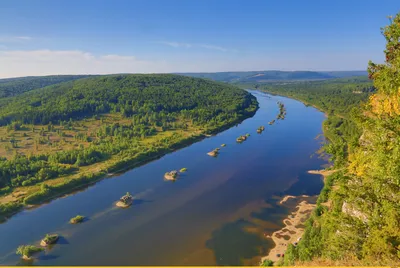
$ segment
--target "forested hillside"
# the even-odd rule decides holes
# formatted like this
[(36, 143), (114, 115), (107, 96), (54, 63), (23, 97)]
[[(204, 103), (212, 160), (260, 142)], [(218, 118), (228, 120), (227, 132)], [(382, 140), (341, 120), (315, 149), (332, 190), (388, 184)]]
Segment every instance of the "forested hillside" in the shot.
[(0, 79), (0, 98), (10, 97), (22, 94), (23, 93), (32, 90), (59, 83), (84, 78), (89, 76), (87, 75), (55, 75), (51, 76), (29, 77), (12, 78), (4, 79)]
[[(282, 265), (381, 265), (396, 266), (400, 265), (400, 153), (400, 82), (398, 72), (400, 65), (400, 16), (398, 15), (382, 30), (387, 42), (385, 53), (386, 57), (385, 64), (369, 63), (369, 78), (373, 80), (374, 89), (367, 84), (361, 84), (356, 91), (356, 85), (343, 86), (347, 90), (339, 92), (338, 85), (328, 85), (306, 89), (301, 88), (267, 88), (268, 91), (294, 97), (314, 105), (331, 114), (325, 123), (325, 131), (330, 141), (325, 147), (325, 152), (331, 154), (335, 173), (326, 178), (324, 188), (319, 197), (316, 209), (307, 224), (305, 233), (297, 246), (289, 244)], [(326, 93), (333, 89), (331, 100)]]
[(156, 117), (171, 113), (183, 111), (186, 117), (200, 124), (212, 124), (216, 121), (223, 121), (241, 109), (248, 106), (251, 100), (245, 97), (247, 93), (234, 87), (203, 80), (170, 75), (115, 75), (95, 78), (90, 78), (56, 85), (33, 91), (8, 101), (7, 105), (3, 106), (0, 112), (0, 125), (5, 125), (18, 120), (25, 124), (39, 124), (57, 123), (61, 121), (111, 112), (115, 113), (119, 112), (128, 117), (133, 116), (142, 120), (147, 120), (157, 121)]
[(326, 72), (304, 71), (275, 71), (271, 70), (269, 71), (259, 71), (237, 72), (227, 72), (205, 73), (179, 73), (182, 75), (193, 77), (204, 78), (219, 81), (234, 83), (261, 82), (275, 81), (314, 80), (321, 80), (339, 78), (357, 76), (367, 76), (367, 71), (338, 71)]
[(375, 91), (372, 82), (366, 77), (352, 77), (350, 78), (345, 78), (320, 81), (310, 81), (286, 83), (271, 83), (263, 85), (257, 85), (258, 89), (268, 91), (269, 93), (283, 95), (300, 100), (307, 104), (311, 104), (330, 114), (334, 113), (343, 115), (349, 113), (354, 106), (358, 106), (362, 102), (367, 100), (369, 95)]
[(199, 139), (205, 135), (224, 129), (254, 114), (258, 106), (257, 99), (245, 91), (233, 86), (201, 79), (172, 75), (110, 75), (70, 81), (27, 92), (19, 96), (7, 99), (0, 111), (0, 155), (0, 216), (9, 214), (25, 204), (36, 204), (81, 185), (89, 183), (109, 172), (134, 165), (161, 155)]

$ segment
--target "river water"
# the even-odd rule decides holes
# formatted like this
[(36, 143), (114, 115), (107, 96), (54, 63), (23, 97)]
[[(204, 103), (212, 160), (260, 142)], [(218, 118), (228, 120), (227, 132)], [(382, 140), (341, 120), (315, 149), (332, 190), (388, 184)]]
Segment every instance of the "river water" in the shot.
[[(33, 260), (35, 265), (245, 265), (256, 265), (261, 255), (265, 255), (274, 244), (264, 236), (282, 227), (282, 221), (290, 211), (290, 207), (277, 205), (277, 201), (286, 195), (318, 195), (323, 185), (320, 175), (308, 175), (307, 170), (318, 169), (326, 163), (315, 154), (322, 142), (315, 138), (321, 133), (324, 114), (295, 100), (277, 96), (271, 96), (255, 91), (249, 91), (258, 98), (260, 108), (254, 116), (219, 134), (167, 155), (157, 160), (114, 177), (105, 179), (86, 189), (31, 210), (25, 210), (0, 225), (0, 265), (27, 264), (14, 253), (20, 244), (38, 244), (45, 233), (57, 233), (62, 236), (57, 244)], [(128, 191), (135, 197), (134, 205), (126, 209), (115, 208), (115, 202)], [(184, 167), (189, 170), (175, 182), (167, 182), (162, 179), (165, 172)], [(267, 125), (279, 112), (277, 101), (283, 101), (287, 110), (286, 118), (271, 125)], [(78, 214), (87, 216), (88, 220), (82, 224), (72, 225), (68, 223), (69, 219)], [(205, 154), (223, 143), (227, 144), (216, 159)], [(247, 133), (252, 135), (244, 142), (238, 145), (236, 138)], [(263, 124), (266, 129), (262, 134), (256, 134), (256, 129)]]

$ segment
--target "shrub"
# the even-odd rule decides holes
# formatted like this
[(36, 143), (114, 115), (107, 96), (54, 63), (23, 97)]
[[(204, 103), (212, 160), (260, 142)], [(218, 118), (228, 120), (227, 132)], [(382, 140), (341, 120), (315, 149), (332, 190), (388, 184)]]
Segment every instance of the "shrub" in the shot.
[(45, 238), (41, 239), (47, 244), (53, 244), (58, 240), (59, 236), (56, 234), (51, 234), (53, 235), (46, 234)]
[(272, 260), (266, 259), (261, 263), (262, 268), (263, 267), (268, 266), (273, 266), (274, 262)]
[(81, 215), (78, 215), (70, 219), (70, 223), (73, 224), (75, 224), (83, 222), (83, 221), (85, 218), (85, 217)]
[(25, 258), (29, 258), (34, 254), (42, 251), (45, 249), (31, 245), (22, 245), (17, 248), (16, 254), (23, 256)]

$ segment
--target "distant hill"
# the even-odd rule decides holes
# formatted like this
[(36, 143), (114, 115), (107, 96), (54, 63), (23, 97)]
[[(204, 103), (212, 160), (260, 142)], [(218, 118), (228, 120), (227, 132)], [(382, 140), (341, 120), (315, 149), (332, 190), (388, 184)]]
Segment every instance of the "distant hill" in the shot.
[(99, 76), (60, 83), (42, 88), (35, 89), (15, 97), (0, 100), (0, 125), (6, 125), (15, 120), (19, 120), (25, 124), (46, 124), (59, 121), (79, 118), (90, 115), (97, 115), (107, 113), (122, 113), (127, 116), (138, 115), (146, 116), (150, 113), (172, 114), (183, 110), (198, 113), (195, 117), (197, 121), (202, 120), (207, 123), (215, 117), (222, 121), (241, 113), (255, 101), (254, 97), (245, 91), (233, 86), (206, 80), (168, 74), (161, 74), (151, 75), (138, 74), (134, 75), (115, 75)]
[(272, 70), (270, 71), (259, 71), (237, 72), (227, 72), (205, 73), (178, 73), (178, 74), (186, 76), (209, 79), (219, 81), (227, 82), (231, 83), (236, 82), (240, 82), (244, 83), (249, 82), (256, 82), (279, 81), (304, 80), (319, 80), (328, 79), (349, 77), (356, 76), (367, 76), (367, 71), (336, 71), (326, 72), (304, 71), (278, 71)]
[(334, 76), (336, 78), (342, 78), (358, 76), (368, 76), (368, 72), (366, 71), (333, 71), (329, 72), (321, 72), (332, 76)]
[(63, 82), (80, 79), (82, 78), (89, 77), (89, 75), (53, 75), (51, 76), (38, 76), (24, 77), (14, 78), (0, 79), (0, 98), (10, 97), (22, 94), (22, 93), (36, 89)]
[[(343, 78), (357, 76), (367, 76), (367, 71), (337, 71), (325, 72), (303, 71), (281, 71), (271, 70), (269, 71), (255, 71), (233, 72), (196, 73), (176, 73), (177, 75), (190, 76), (188, 77), (203, 78), (218, 81), (232, 83), (247, 83), (262, 82), (285, 81), (325, 80), (326, 79)], [(52, 75), (50, 76), (35, 76), (1, 79), (0, 80), (0, 98), (13, 97), (32, 90), (64, 82), (71, 81), (88, 77), (95, 77), (99, 75)]]

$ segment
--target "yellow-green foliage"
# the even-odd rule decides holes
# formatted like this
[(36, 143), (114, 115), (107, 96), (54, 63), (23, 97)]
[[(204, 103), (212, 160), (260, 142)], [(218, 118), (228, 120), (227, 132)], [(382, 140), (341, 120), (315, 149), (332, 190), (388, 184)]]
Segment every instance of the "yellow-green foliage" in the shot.
[(44, 250), (45, 249), (41, 248), (31, 245), (22, 245), (18, 247), (16, 251), (16, 254), (21, 255), (25, 257), (29, 258), (34, 254), (40, 252)]
[[(400, 265), (400, 134), (400, 76), (398, 72), (400, 65), (400, 13), (395, 17), (390, 19), (390, 24), (383, 29), (383, 34), (387, 40), (386, 51), (386, 62), (382, 64), (369, 63), (369, 76), (373, 81), (377, 92), (369, 98), (368, 104), (362, 107), (358, 113), (350, 118), (357, 126), (361, 133), (359, 141), (349, 146), (350, 141), (347, 135), (343, 135), (339, 138), (330, 139), (332, 152), (336, 153), (335, 148), (340, 152), (338, 145), (350, 149), (342, 157), (334, 159), (336, 163), (341, 160), (342, 170), (326, 185), (320, 198), (316, 212), (309, 221), (302, 239), (297, 247), (289, 247), (285, 257), (284, 264), (291, 265), (297, 261), (310, 261), (314, 259), (327, 259), (348, 264), (353, 263), (368, 265), (387, 265), (396, 266)], [(324, 201), (329, 201), (329, 206), (325, 206)]]
[(78, 215), (70, 219), (70, 222), (71, 224), (75, 224), (80, 223), (84, 221), (85, 217), (81, 215)]

